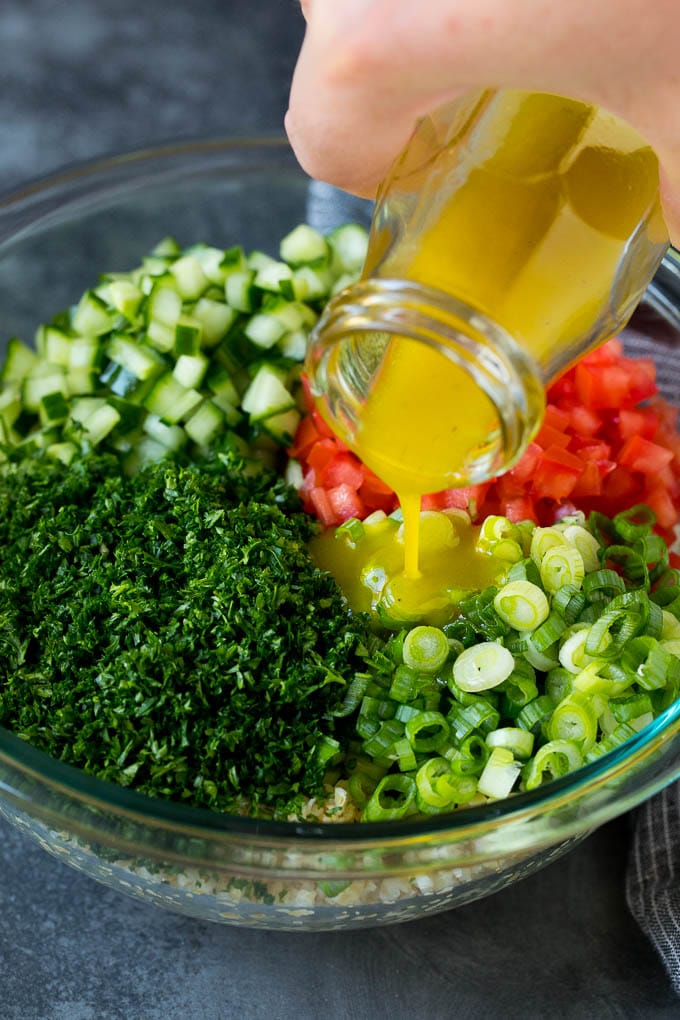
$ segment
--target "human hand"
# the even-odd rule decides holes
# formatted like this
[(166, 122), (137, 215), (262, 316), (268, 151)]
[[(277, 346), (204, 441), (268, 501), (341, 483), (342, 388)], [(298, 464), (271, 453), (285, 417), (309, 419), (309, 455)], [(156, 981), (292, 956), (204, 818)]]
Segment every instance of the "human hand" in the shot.
[(423, 4), (397, 0), (301, 0), (308, 27), (293, 79), (286, 129), (300, 163), (313, 176), (355, 193), (370, 197), (410, 135), (418, 118), (469, 89), (504, 86), (564, 94), (607, 108), (633, 125), (658, 152), (662, 169), (662, 200), (671, 238), (680, 246), (680, 70), (677, 63), (677, 43), (680, 38), (680, 3), (671, 0), (573, 0), (567, 5), (545, 0), (428, 0)]

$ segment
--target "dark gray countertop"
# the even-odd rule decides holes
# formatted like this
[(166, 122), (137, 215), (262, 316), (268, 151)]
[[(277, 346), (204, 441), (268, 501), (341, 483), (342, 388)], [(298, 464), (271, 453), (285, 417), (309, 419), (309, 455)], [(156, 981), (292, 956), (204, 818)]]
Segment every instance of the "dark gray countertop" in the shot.
[[(660, 964), (626, 910), (623, 888), (629, 820), (625, 818), (604, 827), (571, 854), (509, 890), (455, 911), (392, 928), (341, 933), (293, 935), (214, 926), (164, 912), (104, 888), (49, 856), (26, 837), (0, 821), (0, 1020), (207, 1020), (232, 1017), (311, 1018), (503, 1018), (671, 1018), (680, 1011)], [(72, 161), (167, 140), (205, 135), (281, 133), (289, 80), (303, 28), (296, 0), (206, 0), (194, 6), (150, 0), (5, 0), (0, 8), (0, 188), (8, 188)]]

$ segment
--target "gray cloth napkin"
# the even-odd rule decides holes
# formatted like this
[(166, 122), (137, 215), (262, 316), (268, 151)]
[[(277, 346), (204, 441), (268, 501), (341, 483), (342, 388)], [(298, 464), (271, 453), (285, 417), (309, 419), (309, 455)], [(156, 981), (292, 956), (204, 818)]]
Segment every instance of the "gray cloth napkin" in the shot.
[(642, 930), (652, 943), (664, 965), (676, 992), (680, 995), (680, 782), (675, 782), (648, 801), (637, 811), (626, 879), (626, 895), (628, 907)]

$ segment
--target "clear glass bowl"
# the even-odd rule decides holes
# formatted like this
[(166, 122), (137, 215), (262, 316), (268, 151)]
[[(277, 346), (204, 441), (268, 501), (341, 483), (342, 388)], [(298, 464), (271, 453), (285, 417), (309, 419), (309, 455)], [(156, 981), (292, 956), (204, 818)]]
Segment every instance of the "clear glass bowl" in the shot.
[[(507, 800), (419, 822), (329, 825), (273, 823), (216, 814), (146, 797), (93, 778), (51, 758), (0, 728), (0, 814), (34, 836), (45, 849), (102, 882), (159, 905), (211, 921), (273, 929), (335, 929), (403, 921), (489, 895), (565, 853), (597, 826), (634, 807), (680, 775), (680, 702), (624, 746), (559, 781)], [(100, 271), (131, 268), (164, 234), (173, 233), (183, 244), (204, 241), (224, 247), (237, 243), (270, 251), (285, 232), (304, 219), (324, 230), (349, 219), (369, 219), (370, 206), (310, 180), (300, 171), (285, 142), (277, 140), (199, 142), (130, 154), (70, 169), (0, 199), (0, 307), (3, 336), (31, 337), (37, 324), (73, 301)], [(630, 351), (656, 357), (662, 391), (680, 402), (680, 372), (674, 364), (680, 333), (678, 269), (671, 253), (624, 338)]]

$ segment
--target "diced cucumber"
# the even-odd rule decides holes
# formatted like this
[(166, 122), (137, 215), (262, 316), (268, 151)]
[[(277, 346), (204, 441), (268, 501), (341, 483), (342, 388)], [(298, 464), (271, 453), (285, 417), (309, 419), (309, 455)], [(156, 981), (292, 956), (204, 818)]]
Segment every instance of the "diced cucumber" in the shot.
[(46, 447), (46, 452), (52, 459), (57, 460), (66, 465), (70, 464), (78, 450), (75, 444), (69, 441), (54, 442)]
[(192, 316), (182, 314), (176, 322), (174, 336), (174, 351), (176, 355), (192, 355), (197, 354), (200, 348), (202, 339), (203, 329), (202, 323)]
[(38, 363), (38, 355), (17, 337), (13, 337), (8, 340), (5, 357), (0, 374), (0, 381), (5, 383), (21, 381)]
[(279, 374), (268, 365), (264, 363), (258, 370), (251, 384), (242, 399), (242, 408), (249, 416), (251, 421), (257, 421), (288, 410), (295, 408), (295, 399), (282, 382)]
[(286, 357), (296, 361), (303, 361), (305, 357), (307, 344), (307, 334), (302, 330), (295, 330), (285, 334), (279, 342), (278, 347), (282, 354)]
[(196, 409), (203, 399), (201, 395), (197, 390), (185, 387), (176, 380), (171, 373), (167, 373), (156, 381), (143, 402), (147, 410), (170, 424), (174, 424), (187, 417)]
[(112, 405), (104, 401), (101, 406), (95, 410), (81, 422), (82, 426), (82, 437), (95, 447), (120, 423), (120, 414)]
[(237, 311), (247, 314), (253, 312), (256, 306), (258, 298), (258, 289), (254, 286), (255, 272), (252, 268), (240, 271), (234, 271), (227, 276), (225, 283), (225, 295), (228, 304)]
[(324, 268), (315, 269), (310, 266), (302, 266), (294, 272), (293, 281), (294, 294), (297, 299), (315, 301), (324, 299), (329, 296), (333, 283), (333, 277), (330, 271)]
[(182, 250), (180, 245), (176, 239), (170, 235), (167, 235), (158, 242), (152, 250), (151, 255), (166, 259), (173, 259), (180, 255)]
[(203, 347), (210, 348), (219, 343), (226, 334), (236, 319), (237, 313), (235, 309), (222, 301), (215, 300), (206, 296), (199, 299), (193, 307), (191, 313), (192, 318), (201, 324), (203, 330), (201, 343)]
[(199, 387), (202, 382), (208, 366), (208, 359), (200, 354), (182, 354), (178, 358), (173, 369), (173, 376), (179, 383), (189, 389)]
[(238, 405), (240, 402), (239, 392), (234, 382), (230, 373), (223, 365), (215, 360), (209, 367), (206, 373), (204, 381), (207, 387), (211, 390), (213, 394), (223, 396), (234, 405)]
[(133, 320), (138, 313), (143, 296), (142, 290), (128, 279), (113, 280), (108, 287), (109, 299), (114, 308), (129, 321)]
[(106, 355), (113, 361), (120, 365), (141, 381), (154, 377), (164, 370), (166, 364), (158, 354), (150, 348), (142, 346), (133, 340), (120, 335), (111, 338), (106, 347)]
[(52, 424), (59, 424), (65, 422), (69, 415), (69, 403), (62, 392), (57, 392), (45, 394), (40, 398), (39, 407), (39, 413), (41, 424), (45, 426)]
[(363, 267), (366, 257), (368, 246), (368, 232), (361, 226), (357, 224), (345, 224), (334, 229), (328, 236), (328, 242), (332, 251), (332, 267), (338, 276), (344, 273), (358, 274)]
[(67, 395), (67, 386), (65, 373), (62, 367), (44, 363), (37, 367), (43, 370), (39, 373), (35, 367), (32, 375), (24, 379), (21, 390), (22, 405), (26, 409), (33, 412), (39, 412), (40, 403), (43, 396), (58, 392)]
[(20, 385), (15, 382), (6, 386), (0, 393), (0, 419), (4, 424), (8, 428), (14, 425), (22, 411)]
[(195, 300), (203, 294), (209, 285), (210, 281), (203, 271), (200, 260), (194, 255), (183, 255), (176, 259), (170, 267), (170, 271), (176, 281), (178, 291), (183, 299)]
[(277, 293), (281, 293), (281, 282), (292, 280), (293, 274), (291, 267), (284, 262), (277, 262), (275, 261), (256, 272), (254, 280), (254, 286), (261, 290)]
[(223, 431), (226, 423), (224, 413), (210, 400), (206, 400), (185, 423), (184, 427), (187, 434), (198, 446), (207, 447), (218, 434)]
[(98, 336), (110, 332), (114, 324), (114, 316), (103, 300), (92, 290), (88, 290), (82, 296), (72, 316), (72, 327), (77, 334), (88, 336)]
[(176, 288), (163, 281), (159, 281), (152, 288), (149, 294), (146, 309), (146, 315), (147, 323), (158, 322), (171, 327), (175, 326), (182, 312), (182, 297)]
[(289, 444), (293, 439), (301, 419), (301, 413), (295, 408), (267, 417), (260, 422), (261, 426), (266, 432), (270, 436), (279, 443), (284, 444)]
[[(72, 337), (61, 330), (51, 326), (47, 325), (40, 328), (40, 334), (39, 347), (43, 358), (50, 363), (66, 367), (70, 364)], [(96, 338), (88, 336), (87, 341), (97, 343)]]
[(286, 325), (277, 315), (266, 312), (261, 312), (253, 315), (245, 326), (244, 333), (246, 337), (259, 347), (266, 349), (273, 347), (282, 337), (286, 331)]
[(175, 343), (175, 327), (156, 320), (154, 320), (148, 323), (146, 334), (146, 338), (149, 345), (161, 353), (169, 353), (174, 349)]
[(250, 268), (258, 272), (277, 263), (277, 260), (270, 255), (260, 250), (252, 250), (247, 257), (247, 263)]
[(142, 427), (144, 432), (153, 439), (162, 444), (165, 449), (170, 450), (178, 450), (187, 442), (187, 434), (184, 428), (176, 424), (168, 424), (154, 414), (148, 414), (145, 419)]
[(70, 339), (68, 350), (68, 360), (66, 364), (69, 370), (87, 369), (94, 372), (101, 367), (103, 356), (103, 347), (98, 337), (75, 336)]
[(315, 229), (305, 224), (300, 224), (280, 241), (279, 253), (281, 258), (291, 266), (296, 267), (307, 265), (317, 268), (328, 263), (330, 255), (330, 247), (325, 237)]
[(67, 392), (70, 398), (76, 395), (87, 395), (94, 394), (99, 388), (99, 381), (97, 373), (87, 368), (69, 368), (66, 372), (65, 379)]

